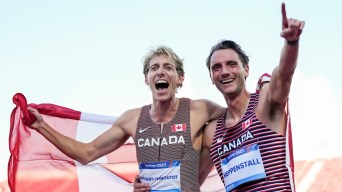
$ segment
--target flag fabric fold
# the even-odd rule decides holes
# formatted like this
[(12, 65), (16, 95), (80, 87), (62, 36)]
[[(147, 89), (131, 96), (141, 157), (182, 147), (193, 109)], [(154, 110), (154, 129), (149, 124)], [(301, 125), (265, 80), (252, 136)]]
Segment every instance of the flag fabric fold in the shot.
[[(116, 117), (87, 113), (52, 104), (27, 104), (27, 100), (23, 94), (18, 93), (13, 96), (13, 102), (16, 106), (11, 113), (10, 122), (9, 146), (11, 155), (8, 164), (8, 183), (12, 192), (28, 192), (32, 191), (37, 192), (65, 192), (89, 192), (98, 191), (102, 192), (113, 191), (122, 192), (129, 191), (133, 191), (132, 184), (134, 180), (134, 176), (138, 174), (138, 167), (134, 142), (131, 138), (121, 147), (115, 151), (100, 158), (86, 165), (82, 165), (64, 154), (48, 141), (38, 132), (28, 127), (28, 125), (35, 121), (35, 117), (29, 114), (27, 106), (37, 109), (42, 115), (45, 121), (55, 129), (64, 135), (82, 142), (89, 142), (110, 128), (116, 119)], [(222, 191), (223, 186), (215, 169), (208, 176), (206, 182), (201, 186), (201, 191)]]

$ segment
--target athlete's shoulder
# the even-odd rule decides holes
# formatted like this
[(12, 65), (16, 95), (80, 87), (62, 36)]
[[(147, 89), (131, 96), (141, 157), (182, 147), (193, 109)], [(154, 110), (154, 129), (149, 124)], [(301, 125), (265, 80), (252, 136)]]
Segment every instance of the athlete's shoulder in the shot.
[(140, 115), (142, 108), (140, 107), (136, 108), (134, 108), (127, 110), (120, 115), (117, 120), (117, 123), (125, 123), (133, 121), (137, 121)]
[(123, 114), (124, 115), (131, 115), (140, 114), (140, 113), (142, 109), (142, 107), (136, 107), (138, 108), (134, 108), (126, 110)]
[(193, 105), (195, 107), (209, 107), (213, 106), (217, 107), (222, 108), (220, 105), (215, 102), (212, 101), (207, 99), (194, 99), (196, 100), (191, 100), (191, 105)]

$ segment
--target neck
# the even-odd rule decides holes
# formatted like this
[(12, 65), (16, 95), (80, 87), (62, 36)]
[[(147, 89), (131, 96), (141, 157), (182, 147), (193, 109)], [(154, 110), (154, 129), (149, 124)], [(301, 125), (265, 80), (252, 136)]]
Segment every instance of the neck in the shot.
[(156, 123), (166, 123), (170, 121), (171, 121), (177, 110), (179, 102), (179, 99), (175, 97), (173, 97), (173, 98), (167, 101), (154, 101), (151, 107), (150, 113), (152, 120)]
[(238, 120), (238, 121), (242, 118), (246, 111), (249, 103), (250, 95), (246, 90), (243, 90), (239, 95), (228, 97), (230, 96), (225, 96), (225, 99), (228, 107), (228, 111), (227, 118), (235, 120), (234, 122)]

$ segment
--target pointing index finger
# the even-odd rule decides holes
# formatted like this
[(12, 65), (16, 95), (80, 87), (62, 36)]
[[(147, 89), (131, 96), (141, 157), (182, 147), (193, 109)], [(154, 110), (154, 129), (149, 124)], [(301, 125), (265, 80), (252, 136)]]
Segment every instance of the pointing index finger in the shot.
[(282, 15), (282, 19), (283, 27), (287, 27), (288, 23), (288, 21), (286, 13), (285, 3), (282, 3), (281, 8)]

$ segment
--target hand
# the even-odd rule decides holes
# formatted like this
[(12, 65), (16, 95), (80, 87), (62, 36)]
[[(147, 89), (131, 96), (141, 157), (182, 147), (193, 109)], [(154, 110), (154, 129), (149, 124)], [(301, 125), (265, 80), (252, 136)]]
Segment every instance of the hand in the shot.
[(134, 183), (134, 190), (132, 191), (137, 192), (146, 192), (150, 191), (150, 189), (149, 185), (145, 183), (141, 183), (138, 174), (135, 178)]
[(282, 30), (280, 34), (280, 36), (284, 38), (288, 41), (294, 41), (298, 40), (303, 30), (305, 23), (304, 21), (300, 21), (296, 19), (290, 18), (288, 19), (286, 14), (285, 3), (282, 3), (281, 12), (282, 10)]
[(28, 110), (30, 114), (34, 115), (36, 119), (30, 126), (30, 128), (35, 129), (37, 130), (40, 126), (41, 124), (45, 123), (41, 115), (38, 111), (39, 110), (29, 107), (28, 106)]

